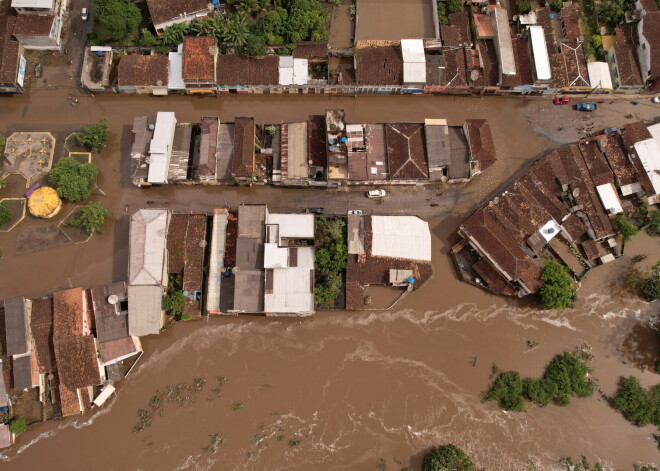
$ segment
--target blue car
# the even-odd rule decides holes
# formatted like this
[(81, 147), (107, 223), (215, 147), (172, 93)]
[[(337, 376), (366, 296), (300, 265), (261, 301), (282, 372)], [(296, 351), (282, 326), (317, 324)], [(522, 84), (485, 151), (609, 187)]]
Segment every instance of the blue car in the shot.
[(586, 111), (590, 112), (596, 110), (597, 106), (596, 104), (590, 103), (580, 103), (576, 105), (575, 109), (579, 111)]

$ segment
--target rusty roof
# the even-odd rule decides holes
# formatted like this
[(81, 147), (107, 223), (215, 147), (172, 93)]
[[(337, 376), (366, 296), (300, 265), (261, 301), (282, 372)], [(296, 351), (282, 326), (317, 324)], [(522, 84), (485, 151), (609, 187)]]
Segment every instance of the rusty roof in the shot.
[(241, 177), (249, 177), (254, 173), (255, 161), (254, 155), (255, 131), (254, 119), (246, 117), (237, 117), (235, 120), (234, 135), (234, 152), (232, 166), (232, 172), (234, 176)]
[(479, 168), (482, 171), (491, 166), (497, 160), (495, 147), (490, 127), (488, 121), (484, 119), (467, 119), (466, 123), (468, 142), (470, 147), (471, 159), (479, 162)]
[(31, 330), (34, 341), (37, 361), (40, 373), (49, 373), (55, 370), (55, 357), (53, 341), (53, 302), (52, 298), (32, 300), (32, 308), (30, 322)]
[(473, 16), (474, 22), (476, 26), (477, 32), (477, 37), (480, 39), (490, 39), (494, 38), (495, 34), (493, 26), (490, 15), (486, 14), (479, 14), (475, 13)]
[(428, 168), (426, 160), (423, 125), (414, 123), (387, 123), (385, 133), (387, 150), (388, 164), (390, 171), (390, 177), (393, 179), (428, 179)]
[(16, 23), (13, 29), (13, 35), (17, 37), (20, 36), (49, 36), (53, 27), (53, 24), (56, 18), (55, 15), (28, 15), (22, 14), (17, 17)]
[(656, 0), (639, 0), (642, 7), (647, 13), (650, 12), (658, 11), (658, 6), (655, 1)]
[(82, 288), (74, 288), (55, 292), (53, 296), (53, 315), (54, 329), (53, 333), (55, 341), (73, 336), (82, 336), (82, 332), (83, 292)]
[(442, 43), (445, 46), (461, 46), (462, 44), (460, 31), (458, 26), (452, 25), (441, 25), (440, 28)]
[(328, 59), (328, 45), (327, 41), (310, 41), (308, 42), (303, 42), (297, 43), (293, 50), (292, 54), (294, 58), (319, 59)]
[(278, 68), (279, 60), (279, 56), (269, 55), (261, 58), (231, 54), (223, 54), (218, 57), (217, 66), (217, 83), (220, 85), (232, 86), (233, 85), (277, 85), (279, 82), (279, 72)]
[(620, 135), (616, 133), (611, 133), (606, 136), (606, 148), (605, 155), (612, 169), (618, 180), (620, 186), (626, 186), (638, 182), (634, 166), (627, 157)]
[(443, 47), (442, 51), (445, 59), (445, 78), (447, 87), (467, 87), (468, 83), (466, 64), (465, 48), (455, 48), (451, 47), (447, 48)]
[(182, 76), (184, 80), (215, 80), (215, 60), (217, 53), (217, 43), (215, 37), (203, 36), (199, 37), (187, 36), (184, 39), (182, 57), (183, 69)]
[(56, 338), (55, 345), (55, 352), (60, 380), (66, 387), (73, 389), (97, 385), (101, 383), (95, 343), (94, 337), (90, 335), (72, 337), (62, 340)]
[(622, 135), (624, 143), (627, 148), (631, 148), (636, 143), (642, 141), (653, 138), (648, 129), (646, 125), (643, 121), (638, 121), (632, 123), (626, 124)]
[(327, 165), (326, 142), (327, 138), (326, 130), (325, 115), (311, 115), (308, 124), (308, 156), (311, 161), (313, 166), (324, 167)]
[(472, 34), (469, 15), (467, 11), (460, 11), (462, 12), (451, 13), (447, 15), (450, 25), (455, 26), (459, 29), (458, 30), (460, 45), (465, 44), (470, 44)]
[(208, 11), (208, 0), (178, 0), (174, 1), (170, 0), (147, 0), (148, 9), (153, 23), (156, 24), (161, 23), (165, 21), (179, 18), (185, 14), (189, 14), (200, 11)]
[(137, 54), (128, 54), (121, 58), (117, 67), (117, 81), (119, 86), (167, 86), (169, 74), (169, 60), (167, 56), (162, 54), (145, 55)]
[(216, 167), (217, 162), (216, 155), (218, 143), (219, 121), (218, 117), (203, 117), (201, 123), (201, 138), (200, 149), (199, 176), (215, 176), (217, 170)]
[(401, 53), (400, 46), (387, 45), (389, 46), (370, 46), (358, 47), (355, 53), (356, 69), (356, 80), (358, 84), (365, 85), (397, 85), (402, 84), (403, 74), (403, 63)]

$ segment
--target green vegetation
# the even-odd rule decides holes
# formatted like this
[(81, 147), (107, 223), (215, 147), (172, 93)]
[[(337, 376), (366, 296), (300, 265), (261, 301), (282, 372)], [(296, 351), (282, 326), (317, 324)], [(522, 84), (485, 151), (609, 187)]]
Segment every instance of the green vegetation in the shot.
[(516, 0), (515, 3), (519, 14), (526, 14), (530, 12), (531, 10), (531, 5), (529, 0)]
[(540, 304), (543, 309), (563, 309), (572, 307), (576, 299), (576, 293), (573, 286), (573, 282), (566, 267), (556, 262), (549, 260), (545, 262), (541, 276), (544, 283), (539, 292), (540, 296)]
[(578, 9), (580, 17), (580, 21), (583, 33), (584, 40), (583, 45), (586, 58), (589, 62), (598, 60), (599, 61), (605, 60), (605, 51), (602, 46), (602, 38), (600, 35), (600, 28), (598, 24), (598, 19), (594, 2), (590, 0), (580, 0)]
[[(0, 190), (4, 189), (6, 187), (7, 183), (6, 176), (0, 175)], [(0, 150), (0, 153), (2, 153), (2, 150)]]
[(92, 7), (94, 14), (94, 20), (97, 25), (95, 33), (97, 40), (102, 41), (122, 39), (137, 34), (139, 25), (142, 17), (140, 10), (131, 0), (93, 0)]
[(230, 406), (230, 410), (233, 411), (237, 411), (243, 408), (243, 405), (239, 402), (233, 402)]
[(660, 299), (660, 262), (658, 262), (645, 274), (637, 281), (637, 287), (641, 295), (646, 301), (651, 302)]
[(27, 427), (26, 420), (22, 417), (17, 417), (13, 419), (9, 425), (9, 429), (13, 434), (17, 435), (21, 434), (26, 431)]
[(106, 218), (111, 216), (111, 212), (101, 204), (95, 203), (77, 209), (73, 219), (69, 222), (69, 226), (78, 227), (85, 231), (88, 235), (92, 235), (103, 232), (102, 226)]
[[(611, 468), (606, 468), (602, 463), (598, 462), (591, 464), (585, 456), (581, 455), (580, 459), (574, 460), (570, 457), (564, 457), (558, 460), (557, 465), (561, 471), (604, 471)], [(633, 464), (633, 471), (657, 471), (657, 466), (650, 464)]]
[(464, 5), (463, 0), (447, 0), (447, 11), (450, 13), (457, 13), (463, 11), (464, 7)]
[(423, 471), (471, 471), (475, 469), (474, 464), (469, 456), (467, 456), (463, 450), (452, 444), (432, 448), (424, 458), (423, 467)]
[(1, 154), (4, 150), (4, 149), (6, 142), (6, 136), (2, 134), (0, 134), (0, 152)]
[(82, 164), (70, 156), (59, 160), (53, 167), (49, 175), (50, 182), (57, 186), (58, 193), (61, 197), (73, 202), (88, 198), (90, 195), (98, 173), (96, 166), (92, 164)]
[(618, 24), (622, 23), (625, 17), (625, 13), (635, 2), (635, 0), (605, 0), (600, 2), (599, 3), (597, 9), (597, 16), (599, 21), (610, 28), (615, 28)]
[(0, 203), (0, 227), (4, 225), (12, 220), (12, 215), (11, 211), (7, 206), (5, 203)]
[(639, 380), (632, 376), (627, 378), (621, 378), (618, 391), (610, 400), (612, 407), (621, 412), (626, 419), (637, 426), (642, 427), (652, 423), (656, 426), (660, 426), (660, 383), (646, 390), (640, 385)]
[(346, 228), (346, 223), (343, 218), (329, 219), (320, 216), (315, 222), (315, 245), (317, 249), (315, 257), (316, 281), (314, 290), (315, 302), (320, 308), (331, 308), (337, 298), (341, 296), (343, 285), (343, 273), (346, 267), (347, 261)]
[(437, 4), (437, 9), (439, 24), (442, 25), (449, 25), (449, 21), (447, 17), (446, 4), (442, 1), (438, 1)]
[(96, 152), (98, 152), (105, 147), (109, 137), (109, 130), (107, 125), (105, 119), (101, 119), (98, 123), (90, 125), (82, 125), (82, 134), (77, 134), (76, 137), (80, 145), (84, 146), (89, 150)]
[(250, 33), (249, 32), (247, 20), (244, 14), (230, 14), (225, 22), (223, 31), (221, 33), (221, 37), (224, 43), (229, 47), (241, 47), (246, 45)]
[(622, 234), (623, 238), (622, 242), (625, 244), (635, 235), (637, 234), (638, 230), (630, 221), (625, 215), (619, 214), (612, 221), (615, 229)]
[(629, 217), (634, 224), (640, 231), (645, 230), (650, 236), (660, 236), (660, 211), (656, 210), (649, 211), (647, 206), (642, 203), (635, 206), (630, 212)]
[(499, 404), (503, 409), (511, 411), (523, 411), (525, 398), (543, 407), (554, 401), (560, 405), (567, 405), (570, 401), (570, 396), (584, 397), (589, 396), (593, 393), (594, 385), (587, 377), (590, 370), (581, 358), (569, 352), (564, 352), (563, 354), (555, 356), (546, 368), (542, 380), (528, 379), (522, 380), (518, 372), (512, 371), (499, 373), (483, 397), (485, 401), (497, 400)]
[(170, 275), (166, 294), (163, 298), (162, 306), (166, 313), (171, 316), (177, 321), (183, 320), (183, 312), (186, 304), (186, 300), (183, 294), (182, 283), (182, 275)]

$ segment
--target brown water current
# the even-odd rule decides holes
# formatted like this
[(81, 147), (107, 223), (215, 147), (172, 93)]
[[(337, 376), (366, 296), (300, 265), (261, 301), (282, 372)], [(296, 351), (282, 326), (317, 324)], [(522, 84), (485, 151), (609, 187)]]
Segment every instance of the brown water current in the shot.
[[(183, 98), (101, 97), (67, 109), (66, 89), (35, 91), (27, 96), (0, 100), (0, 130), (52, 130), (62, 137), (82, 123), (106, 118), (113, 134), (109, 147), (97, 161), (102, 172), (100, 186), (108, 196), (93, 196), (113, 210), (114, 225), (88, 243), (20, 256), (12, 255), (17, 233), (0, 234), (0, 246), (6, 254), (0, 262), (0, 298), (16, 295), (38, 296), (69, 285), (92, 286), (126, 278), (128, 215), (150, 199), (173, 209), (206, 209), (245, 202), (265, 202), (278, 211), (318, 205), (340, 212), (350, 207), (371, 212), (414, 213), (429, 219), (433, 236), (434, 278), (388, 312), (320, 312), (312, 319), (218, 318), (176, 325), (158, 336), (143, 338), (145, 355), (106, 407), (80, 417), (36, 425), (20, 436), (15, 447), (0, 453), (0, 469), (34, 470), (44, 466), (57, 470), (351, 470), (419, 468), (421, 452), (431, 446), (451, 442), (466, 450), (479, 466), (491, 470), (549, 469), (559, 457), (580, 455), (602, 459), (615, 469), (630, 470), (634, 461), (660, 461), (651, 428), (634, 428), (597, 395), (572, 401), (569, 406), (530, 407), (526, 413), (504, 413), (493, 403), (481, 403), (478, 396), (488, 385), (492, 364), (538, 378), (553, 355), (585, 342), (593, 347), (593, 374), (605, 394), (614, 393), (619, 375), (637, 375), (645, 387), (656, 383), (658, 376), (646, 370), (659, 344), (644, 325), (658, 313), (658, 304), (643, 303), (619, 287), (635, 253), (649, 253), (648, 262), (660, 258), (659, 240), (638, 234), (618, 261), (593, 271), (581, 286), (577, 308), (559, 312), (535, 310), (533, 300), (505, 300), (458, 281), (447, 253), (457, 226), (471, 210), (542, 151), (556, 145), (540, 137), (533, 117), (524, 117), (525, 101), (504, 98), (404, 97), (264, 97)], [(201, 116), (255, 116), (258, 123), (300, 120), (334, 107), (345, 108), (348, 121), (419, 121), (429, 117), (447, 117), (453, 125), (469, 117), (489, 118), (500, 156), (496, 166), (467, 186), (400, 190), (380, 208), (356, 192), (268, 188), (176, 187), (140, 190), (127, 183), (125, 157), (133, 115), (172, 109), (180, 121), (198, 121)], [(147, 409), (154, 394), (179, 384), (190, 385), (196, 377), (207, 380), (200, 392), (186, 391), (180, 404), (166, 401), (153, 415), (152, 426), (133, 434), (138, 409)], [(19, 230), (48, 223), (30, 219), (21, 223)], [(570, 112), (549, 107), (545, 111), (569, 118)], [(529, 351), (526, 340), (538, 341), (540, 347)], [(212, 435), (219, 433), (215, 453), (210, 445)], [(216, 377), (228, 378), (221, 386)]]

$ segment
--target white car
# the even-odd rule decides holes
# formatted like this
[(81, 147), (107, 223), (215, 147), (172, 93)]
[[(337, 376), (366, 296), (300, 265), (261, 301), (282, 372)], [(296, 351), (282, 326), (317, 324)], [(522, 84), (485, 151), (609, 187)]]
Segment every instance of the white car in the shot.
[(349, 210), (347, 214), (350, 215), (361, 215), (363, 214), (362, 210)]
[(657, 97), (653, 97), (652, 100), (653, 103), (660, 103), (660, 96), (655, 96)]
[(82, 8), (81, 17), (83, 21), (87, 21), (88, 17), (88, 9), (86, 8)]
[(387, 194), (385, 190), (381, 189), (376, 189), (378, 190), (372, 190), (367, 192), (366, 195), (369, 198), (378, 198), (385, 197)]

